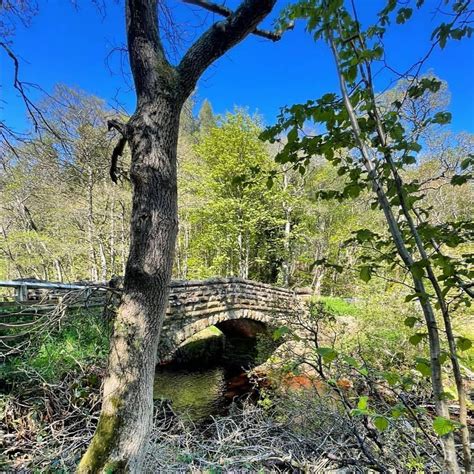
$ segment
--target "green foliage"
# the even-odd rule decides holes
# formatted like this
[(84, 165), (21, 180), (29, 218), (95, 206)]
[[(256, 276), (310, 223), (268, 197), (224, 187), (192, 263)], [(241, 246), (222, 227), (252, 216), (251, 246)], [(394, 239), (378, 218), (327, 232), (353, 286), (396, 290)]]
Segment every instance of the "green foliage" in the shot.
[(465, 351), (471, 348), (472, 346), (472, 340), (465, 337), (458, 337), (457, 340), (457, 346), (460, 351)]
[(452, 432), (459, 427), (459, 424), (449, 419), (439, 416), (434, 419), (433, 424), (433, 428), (438, 436), (444, 436)]
[[(375, 275), (408, 287), (410, 291), (405, 297), (406, 304), (416, 299), (421, 307), (426, 325), (426, 332), (417, 331), (408, 338), (412, 346), (419, 346), (427, 339), (429, 343), (429, 359), (418, 352), (415, 356), (415, 367), (422, 377), (431, 377), (437, 415), (446, 412), (445, 400), (439, 394), (444, 392), (442, 377), (437, 376), (448, 356), (438, 333), (435, 309), (440, 311), (448, 343), (449, 353), (462, 407), (461, 373), (453, 347), (455, 336), (451, 328), (454, 313), (459, 307), (470, 308), (472, 293), (467, 287), (473, 279), (472, 227), (472, 211), (466, 220), (459, 218), (440, 220), (432, 217), (433, 210), (423, 192), (427, 183), (410, 176), (408, 167), (421, 162), (423, 148), (440, 129), (451, 122), (451, 114), (441, 108), (442, 102), (435, 99), (442, 89), (443, 83), (433, 76), (407, 78), (396, 87), (405, 90), (400, 97), (396, 91), (380, 99), (373, 72), (375, 63), (383, 57), (386, 63), (383, 37), (394, 13), (396, 24), (405, 23), (413, 15), (413, 9), (405, 6), (398, 8), (398, 2), (390, 0), (379, 14), (379, 22), (368, 28), (359, 22), (355, 5), (336, 0), (302, 1), (292, 4), (285, 11), (281, 22), (283, 29), (294, 20), (304, 19), (307, 31), (317, 40), (324, 40), (333, 54), (341, 95), (329, 93), (318, 99), (283, 108), (276, 125), (268, 128), (261, 137), (272, 142), (286, 134), (287, 141), (275, 160), (303, 171), (310, 166), (312, 156), (322, 156), (337, 169), (336, 175), (347, 179), (342, 190), (319, 190), (318, 195), (323, 199), (343, 200), (356, 199), (366, 190), (374, 193), (373, 210), (381, 209), (386, 223), (385, 234), (361, 227), (345, 244), (358, 246), (361, 250), (355, 269), (362, 281), (369, 285)], [(467, 2), (446, 3), (452, 10), (452, 22), (440, 24), (432, 33), (433, 49), (437, 44), (443, 49), (448, 39), (460, 39), (471, 34), (473, 28), (465, 25), (470, 14)], [(433, 181), (442, 179), (453, 187), (458, 185), (472, 194), (472, 188), (466, 188), (473, 175), (466, 171), (471, 163), (464, 156), (451, 158), (449, 164)], [(434, 429), (439, 435), (449, 435), (454, 428), (439, 417), (435, 420)], [(377, 429), (384, 432), (390, 423), (384, 415), (375, 414), (372, 419)], [(329, 363), (336, 359), (337, 352), (317, 347), (318, 354)], [(467, 338), (457, 337), (457, 350), (469, 350), (473, 343)], [(366, 400), (360, 399), (358, 407), (351, 412), (356, 415), (368, 415)], [(422, 319), (412, 314), (405, 317), (405, 327), (412, 328)], [(455, 450), (446, 443), (444, 447), (447, 457), (456, 457)], [(469, 451), (469, 435), (463, 432), (463, 451)], [(393, 377), (385, 378), (390, 385), (401, 383)], [(405, 377), (402, 387), (412, 385), (412, 378)], [(324, 257), (317, 260), (329, 268), (331, 263)], [(404, 357), (397, 354), (397, 366), (401, 366)], [(317, 131), (310, 135), (303, 132), (310, 127)], [(380, 360), (374, 366), (383, 368), (384, 362)], [(358, 373), (369, 375), (365, 366)], [(420, 8), (424, 2), (420, 0), (415, 7)], [(448, 301), (457, 301), (450, 309)], [(459, 418), (467, 417), (464, 409)], [(449, 250), (462, 248), (461, 253)]]
[[(6, 154), (0, 174), (0, 199), (5, 205), (0, 210), (0, 221), (5, 229), (0, 239), (0, 249), (5, 256), (4, 265), (0, 265), (0, 278), (34, 277), (54, 281), (100, 280), (108, 278), (120, 272), (125, 263), (128, 234), (126, 230), (130, 213), (130, 200), (129, 187), (126, 180), (120, 187), (113, 185), (108, 175), (109, 163), (112, 150), (112, 142), (107, 135), (106, 120), (112, 116), (103, 101), (80, 90), (58, 85), (51, 96), (40, 105), (42, 112), (50, 127), (27, 142), (20, 143)], [(129, 156), (127, 151), (124, 156), (125, 164)]]
[(28, 350), (20, 355), (11, 359), (3, 366), (2, 371), (6, 380), (29, 378), (31, 373), (48, 383), (57, 383), (69, 372), (83, 371), (85, 367), (97, 365), (102, 366), (105, 362), (108, 352), (109, 340), (108, 342), (109, 332), (107, 325), (103, 320), (102, 311), (71, 310), (66, 319), (60, 327), (47, 332), (37, 334)]
[(330, 347), (320, 347), (316, 349), (317, 354), (319, 354), (322, 358), (324, 362), (329, 363), (330, 363), (335, 360), (338, 356), (338, 352), (334, 349)]
[(379, 431), (385, 431), (389, 426), (389, 421), (386, 417), (378, 415), (373, 418), (373, 422), (376, 427)]
[[(358, 315), (360, 311), (356, 304), (345, 299), (337, 297), (319, 297), (314, 301), (322, 303), (325, 310), (330, 314), (336, 316), (354, 316)], [(319, 311), (317, 305), (314, 309), (315, 312)]]
[(274, 341), (279, 341), (284, 335), (289, 333), (290, 329), (286, 326), (281, 326), (274, 331), (272, 336)]
[(265, 181), (266, 175), (274, 166), (265, 147), (257, 138), (260, 131), (258, 122), (241, 110), (228, 115), (216, 126), (207, 129), (194, 147), (196, 157), (190, 156), (183, 164), (183, 173), (191, 179), (183, 182), (185, 196), (193, 196), (194, 202), (199, 202), (199, 206), (193, 207), (191, 201), (182, 204), (181, 212), (194, 231), (186, 249), (187, 272), (186, 277), (201, 278), (218, 275), (237, 275), (270, 282), (278, 271), (277, 256), (282, 250), (283, 211), (281, 197), (275, 188), (268, 189)]

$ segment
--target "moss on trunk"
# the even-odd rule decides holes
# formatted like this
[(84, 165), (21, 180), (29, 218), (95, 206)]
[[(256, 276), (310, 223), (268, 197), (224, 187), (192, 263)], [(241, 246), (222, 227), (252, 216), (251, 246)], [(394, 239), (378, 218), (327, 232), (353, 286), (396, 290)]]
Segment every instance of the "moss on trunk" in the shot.
[(107, 462), (114, 446), (115, 439), (118, 435), (121, 422), (119, 409), (120, 405), (120, 401), (115, 399), (110, 401), (117, 411), (112, 415), (101, 413), (96, 432), (88, 449), (82, 458), (77, 470), (77, 474), (93, 474), (101, 472), (112, 474), (125, 472), (126, 461), (111, 462)]

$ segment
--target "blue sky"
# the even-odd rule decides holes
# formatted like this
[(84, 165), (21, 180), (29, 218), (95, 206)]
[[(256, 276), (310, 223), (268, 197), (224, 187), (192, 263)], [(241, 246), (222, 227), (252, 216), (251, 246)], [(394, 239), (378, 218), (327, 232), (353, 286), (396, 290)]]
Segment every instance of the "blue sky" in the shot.
[[(57, 82), (78, 87), (103, 98), (112, 106), (117, 99), (130, 114), (134, 108), (134, 94), (130, 87), (130, 78), (126, 56), (112, 51), (125, 45), (125, 30), (123, 14), (123, 0), (106, 0), (107, 8), (105, 16), (94, 7), (91, 0), (77, 0), (78, 9), (69, 0), (38, 0), (39, 12), (27, 29), (19, 25), (12, 47), (21, 61), (21, 80), (36, 83), (49, 92)], [(282, 106), (318, 97), (327, 92), (338, 90), (333, 62), (325, 44), (315, 44), (300, 24), (276, 43), (253, 36), (249, 37), (209, 69), (198, 84), (197, 101), (208, 98), (218, 114), (233, 109), (235, 105), (248, 107), (251, 112), (259, 111), (267, 124), (272, 123)], [(456, 131), (474, 131), (474, 50), (472, 40), (450, 41), (444, 50), (436, 49), (424, 70), (432, 70), (441, 78), (448, 81), (452, 97), (450, 109), (453, 115), (452, 128)], [(405, 25), (394, 25), (386, 40), (386, 51), (391, 65), (401, 71), (418, 60), (428, 50), (431, 31), (441, 18), (433, 13), (437, 0), (428, 1), (426, 6)], [(18, 130), (24, 130), (27, 126), (25, 111), (11, 86), (13, 70), (7, 56), (0, 56), (2, 115), (9, 124)], [(181, 50), (188, 46), (216, 17), (176, 0), (168, 2), (180, 28), (183, 39)], [(356, 0), (362, 18), (368, 20), (383, 6), (384, 0)], [(383, 71), (378, 77), (380, 89), (386, 87), (394, 77)], [(263, 25), (270, 28), (277, 13), (288, 1), (279, 1), (274, 13)], [(233, 0), (225, 2), (231, 7), (239, 2)]]

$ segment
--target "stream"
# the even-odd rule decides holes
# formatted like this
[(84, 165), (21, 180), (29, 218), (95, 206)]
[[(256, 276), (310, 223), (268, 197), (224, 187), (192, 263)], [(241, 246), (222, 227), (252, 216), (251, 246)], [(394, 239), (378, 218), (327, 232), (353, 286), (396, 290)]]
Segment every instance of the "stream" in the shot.
[(174, 412), (182, 417), (188, 417), (193, 421), (204, 421), (212, 415), (224, 414), (232, 402), (252, 394), (254, 390), (246, 375), (247, 370), (257, 365), (257, 339), (232, 336), (226, 336), (222, 334), (200, 339), (183, 347), (177, 359), (166, 365), (157, 367), (155, 376), (154, 391), (154, 399), (165, 399), (169, 401)]

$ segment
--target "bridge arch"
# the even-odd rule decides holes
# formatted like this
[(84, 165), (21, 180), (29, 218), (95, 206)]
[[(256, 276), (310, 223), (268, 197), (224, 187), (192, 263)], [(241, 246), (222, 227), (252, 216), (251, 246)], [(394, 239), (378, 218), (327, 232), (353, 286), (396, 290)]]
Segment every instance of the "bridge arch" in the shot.
[(225, 332), (230, 331), (245, 331), (244, 321), (251, 321), (261, 325), (262, 329), (266, 327), (277, 327), (287, 320), (289, 314), (302, 308), (301, 300), (295, 292), (265, 284), (236, 278), (228, 278), (203, 281), (176, 281), (171, 284), (170, 303), (164, 322), (158, 353), (158, 361), (168, 360), (183, 343), (197, 333), (210, 326), (216, 326)]
[[(259, 323), (262, 331), (268, 328), (273, 327), (278, 325), (277, 318), (269, 312), (259, 311), (254, 311), (247, 309), (230, 309), (230, 310), (213, 314), (202, 318), (187, 325), (173, 334), (163, 334), (163, 347), (159, 354), (159, 358), (168, 358), (182, 345), (193, 336), (203, 330), (211, 326), (215, 326), (225, 334), (230, 330), (237, 333), (243, 333), (246, 329), (235, 325), (229, 325), (229, 323), (236, 323), (249, 321)], [(254, 328), (249, 328), (251, 332), (255, 332), (251, 329), (256, 329), (255, 325)]]

